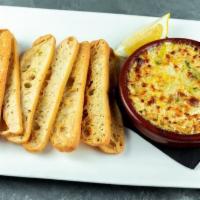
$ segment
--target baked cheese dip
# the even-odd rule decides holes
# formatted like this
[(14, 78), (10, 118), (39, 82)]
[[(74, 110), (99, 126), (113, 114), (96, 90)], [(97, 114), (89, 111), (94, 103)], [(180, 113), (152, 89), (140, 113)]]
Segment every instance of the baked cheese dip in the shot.
[(188, 135), (196, 134), (200, 133), (200, 48), (189, 43), (177, 41), (168, 41), (166, 40), (150, 47), (140, 53), (132, 63), (128, 71), (127, 80), (128, 94), (132, 104), (138, 114), (155, 126), (168, 131)]

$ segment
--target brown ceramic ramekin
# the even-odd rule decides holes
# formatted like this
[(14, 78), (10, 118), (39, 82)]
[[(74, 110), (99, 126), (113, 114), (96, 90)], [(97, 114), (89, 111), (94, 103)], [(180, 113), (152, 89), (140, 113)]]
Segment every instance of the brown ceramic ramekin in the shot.
[(152, 42), (143, 46), (134, 52), (126, 61), (122, 67), (120, 72), (119, 85), (120, 94), (121, 100), (131, 120), (131, 121), (136, 128), (143, 134), (150, 139), (158, 143), (163, 144), (170, 146), (177, 147), (195, 147), (200, 146), (200, 134), (198, 134), (186, 135), (174, 132), (170, 132), (162, 129), (155, 126), (151, 123), (143, 118), (142, 116), (138, 114), (133, 106), (131, 101), (128, 96), (127, 78), (127, 74), (131, 65), (140, 54), (148, 49), (165, 42), (180, 43), (188, 44), (200, 48), (200, 42), (189, 39), (181, 38), (166, 38), (168, 39), (163, 39), (155, 41)]

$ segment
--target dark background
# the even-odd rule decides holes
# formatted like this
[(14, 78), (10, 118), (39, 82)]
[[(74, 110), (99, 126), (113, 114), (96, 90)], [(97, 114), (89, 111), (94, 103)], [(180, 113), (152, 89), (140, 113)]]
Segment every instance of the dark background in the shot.
[[(185, 200), (200, 200), (200, 190), (184, 189), (161, 188), (139, 187), (114, 186), (108, 185), (92, 184), (69, 182), (34, 179), (13, 178), (0, 176), (0, 200), (38, 200), (42, 199), (55, 200), (75, 200), (84, 199), (88, 200), (92, 199), (97, 200), (108, 200), (112, 199), (127, 200), (131, 199), (140, 200)], [(179, 18), (200, 20), (200, 0), (0, 0), (0, 5), (22, 6), (69, 10), (78, 10), (102, 12), (118, 13), (153, 16), (161, 16), (169, 10), (171, 13), (172, 17)]]

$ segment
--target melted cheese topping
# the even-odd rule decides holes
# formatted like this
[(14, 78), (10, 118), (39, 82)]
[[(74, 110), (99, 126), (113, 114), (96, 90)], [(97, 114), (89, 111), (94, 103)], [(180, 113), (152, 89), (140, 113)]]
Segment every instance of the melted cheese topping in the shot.
[(147, 51), (143, 52), (130, 67), (127, 79), (129, 93), (129, 97), (137, 113), (154, 125), (162, 129), (183, 134), (195, 134), (200, 133), (200, 49), (189, 44), (165, 42), (157, 46), (152, 47)]

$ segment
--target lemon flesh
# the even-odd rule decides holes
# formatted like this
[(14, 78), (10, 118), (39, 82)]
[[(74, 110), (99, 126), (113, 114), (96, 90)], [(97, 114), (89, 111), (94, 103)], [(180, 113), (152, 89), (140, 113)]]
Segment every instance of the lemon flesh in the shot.
[(135, 50), (148, 43), (154, 41), (158, 39), (166, 38), (168, 33), (168, 22), (170, 17), (170, 13), (167, 13), (167, 14), (157, 20), (152, 24), (146, 27), (145, 27), (137, 32), (134, 33), (130, 36), (121, 42), (121, 43), (115, 51), (115, 53), (119, 56), (123, 57), (127, 57), (131, 55)]

